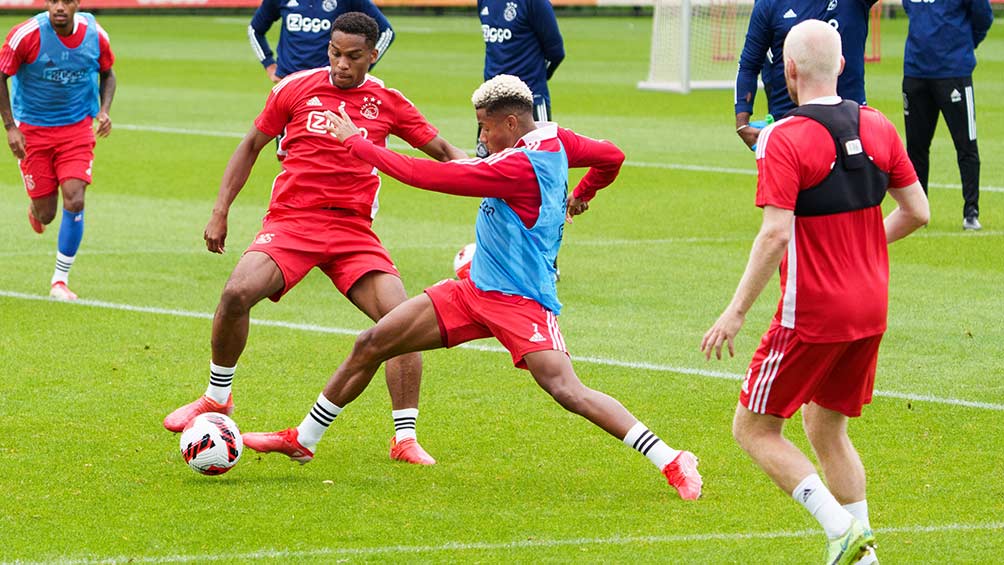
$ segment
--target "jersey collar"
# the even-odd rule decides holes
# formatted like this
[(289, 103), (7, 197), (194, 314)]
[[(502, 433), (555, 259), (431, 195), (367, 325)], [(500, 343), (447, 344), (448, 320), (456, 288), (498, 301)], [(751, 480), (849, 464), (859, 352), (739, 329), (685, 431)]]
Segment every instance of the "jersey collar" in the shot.
[(842, 100), (840, 96), (822, 96), (824, 97), (819, 97), (806, 102), (805, 103), (806, 105), (810, 104), (827, 105), (835, 105), (840, 104)]
[(526, 146), (538, 142), (557, 137), (557, 124), (553, 122), (538, 122), (538, 127), (524, 135), (517, 143), (516, 146)]

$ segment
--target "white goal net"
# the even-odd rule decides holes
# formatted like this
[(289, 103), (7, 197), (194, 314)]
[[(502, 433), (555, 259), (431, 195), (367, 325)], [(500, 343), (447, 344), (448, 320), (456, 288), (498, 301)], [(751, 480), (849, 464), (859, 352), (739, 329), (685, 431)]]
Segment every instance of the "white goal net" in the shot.
[(655, 0), (649, 72), (647, 80), (639, 83), (641, 89), (688, 92), (692, 89), (733, 89), (739, 61), (753, 5), (753, 0)]

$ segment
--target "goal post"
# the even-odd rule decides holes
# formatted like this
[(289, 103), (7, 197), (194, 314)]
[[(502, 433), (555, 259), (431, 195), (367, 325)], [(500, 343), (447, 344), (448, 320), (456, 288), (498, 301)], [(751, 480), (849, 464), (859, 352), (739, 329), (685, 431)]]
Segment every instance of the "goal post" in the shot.
[(753, 0), (654, 0), (652, 37), (648, 78), (637, 85), (642, 89), (687, 93), (693, 89), (733, 89), (739, 59), (753, 6)]
[[(639, 89), (686, 93), (694, 89), (734, 89), (738, 64), (753, 7), (753, 0), (652, 0), (654, 5), (649, 69), (647, 79), (637, 84)], [(865, 56), (866, 62), (875, 62), (881, 59), (880, 27), (882, 4), (881, 0), (872, 7), (870, 15), (869, 36)]]

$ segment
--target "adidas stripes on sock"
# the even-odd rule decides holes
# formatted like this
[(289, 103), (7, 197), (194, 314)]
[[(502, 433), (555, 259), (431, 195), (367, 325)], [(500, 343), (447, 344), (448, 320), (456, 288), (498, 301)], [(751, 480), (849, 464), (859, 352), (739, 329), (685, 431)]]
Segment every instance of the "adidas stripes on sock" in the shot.
[(622, 440), (625, 444), (646, 456), (660, 471), (677, 457), (680, 451), (671, 448), (645, 426), (642, 422), (637, 422), (628, 432)]
[(844, 508), (839, 503), (823, 483), (817, 473), (813, 473), (803, 479), (791, 493), (792, 497), (816, 518), (825, 531), (828, 538), (833, 539), (843, 535), (851, 525), (853, 518), (851, 514)]
[(419, 410), (416, 408), (410, 408), (399, 410), (392, 410), (392, 416), (394, 421), (396, 442), (400, 443), (406, 439), (417, 439), (416, 430), (416, 423)]
[(343, 409), (332, 403), (321, 393), (310, 411), (297, 428), (298, 432), (298, 440), (303, 447), (313, 451), (323, 435), (334, 420)]
[(210, 381), (205, 394), (219, 404), (225, 404), (230, 396), (233, 377), (236, 367), (225, 367), (217, 365), (211, 362), (210, 367)]

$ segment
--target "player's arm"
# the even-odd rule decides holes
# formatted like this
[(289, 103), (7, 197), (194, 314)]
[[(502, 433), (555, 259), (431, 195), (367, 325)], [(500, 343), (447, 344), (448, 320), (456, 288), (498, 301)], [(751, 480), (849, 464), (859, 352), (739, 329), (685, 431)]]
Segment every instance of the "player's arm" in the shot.
[(541, 48), (545, 60), (546, 78), (549, 80), (565, 57), (563, 41), (552, 5), (549, 0), (537, 0), (531, 3), (531, 11), (530, 22)]
[(767, 1), (759, 1), (754, 4), (744, 45), (740, 56), (738, 72), (736, 76), (734, 108), (735, 112), (735, 125), (737, 133), (746, 145), (751, 148), (756, 142), (760, 130), (749, 125), (758, 86), (758, 75), (762, 70), (771, 41), (770, 12)]
[(734, 356), (734, 338), (743, 325), (747, 313), (777, 270), (786, 252), (791, 235), (794, 218), (794, 211), (768, 205), (764, 207), (762, 226), (754, 242), (746, 268), (731, 302), (715, 323), (705, 334), (701, 343), (701, 350), (709, 360), (713, 350), (717, 358), (721, 359), (722, 346), (727, 343), (729, 355)]
[(427, 159), (419, 159), (397, 153), (383, 147), (377, 146), (362, 136), (344, 110), (340, 108), (340, 115), (326, 110), (325, 115), (329, 121), (327, 130), (341, 141), (353, 156), (375, 167), (382, 172), (404, 183), (417, 188), (461, 196), (506, 198), (514, 196), (514, 181), (518, 180), (513, 174), (518, 174), (514, 167), (510, 175), (500, 173), (501, 169), (492, 165), (501, 158), (497, 156), (493, 159), (467, 159), (455, 161), (439, 162)]
[(902, 188), (889, 189), (888, 192), (898, 205), (884, 220), (887, 243), (891, 243), (905, 237), (929, 222), (930, 214), (928, 199), (919, 182), (915, 181), (912, 185)]
[(6, 131), (8, 144), (14, 156), (18, 159), (23, 159), (25, 156), (25, 139), (23, 134), (18, 127), (12, 113), (8, 83), (8, 75), (1, 73), (2, 79), (2, 84), (0, 84), (0, 115)]
[(248, 37), (253, 51), (256, 57), (265, 69), (271, 81), (277, 83), (280, 79), (276, 75), (277, 66), (273, 52), (266, 37), (266, 34), (274, 22), (280, 19), (281, 15), (278, 4), (276, 0), (263, 0), (259, 7), (257, 8), (247, 29)]
[(389, 48), (395, 37), (393, 29), (389, 21), (376, 5), (370, 0), (360, 0), (358, 5), (359, 11), (365, 13), (374, 19), (378, 25), (379, 31), (379, 35), (376, 44), (376, 48), (378, 53), (377, 58), (370, 67), (371, 70), (381, 59)]
[(216, 201), (212, 211), (210, 220), (204, 232), (204, 237), (208, 251), (222, 254), (225, 250), (225, 242), (227, 234), (227, 219), (231, 205), (248, 180), (251, 171), (260, 152), (274, 137), (262, 132), (256, 127), (252, 127), (236, 148), (225, 169)]
[(112, 127), (112, 122), (109, 114), (111, 106), (116, 90), (117, 83), (115, 72), (110, 68), (106, 71), (99, 73), (99, 92), (100, 108), (97, 117), (98, 126), (95, 134), (99, 137), (106, 137), (110, 134)]
[(973, 36), (974, 48), (978, 46), (986, 36), (993, 22), (993, 11), (991, 6), (989, 0), (973, 0), (970, 2), (969, 13)]
[(453, 145), (443, 138), (437, 135), (433, 140), (417, 148), (434, 159), (441, 162), (469, 158), (466, 153)]
[(572, 218), (588, 210), (588, 204), (598, 191), (610, 185), (617, 177), (625, 158), (624, 153), (610, 141), (593, 139), (559, 127), (559, 137), (565, 149), (570, 169), (588, 167), (589, 169), (568, 197), (565, 220), (571, 222)]

